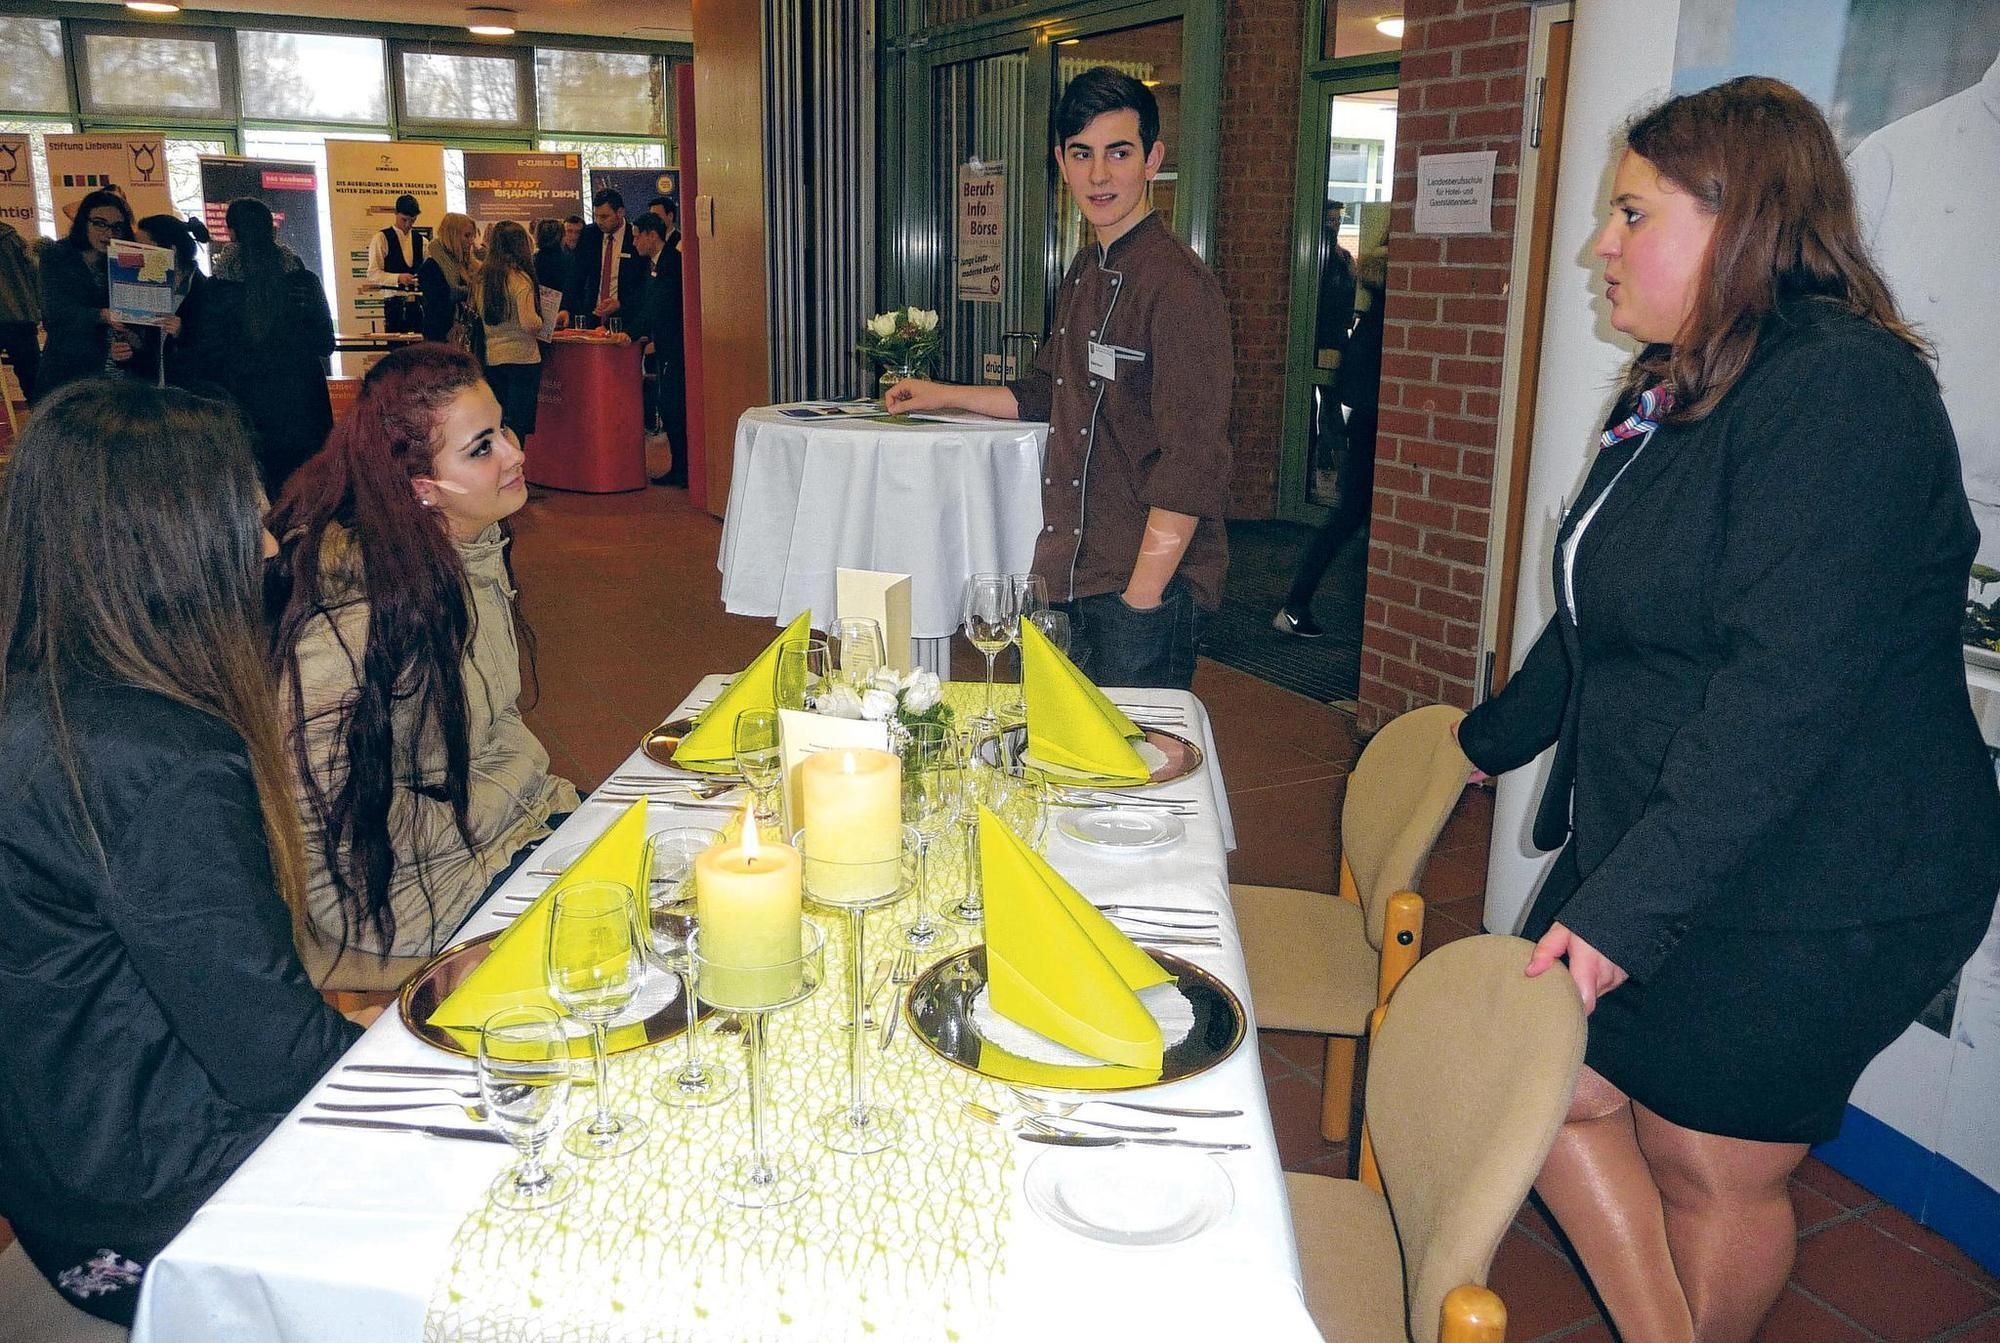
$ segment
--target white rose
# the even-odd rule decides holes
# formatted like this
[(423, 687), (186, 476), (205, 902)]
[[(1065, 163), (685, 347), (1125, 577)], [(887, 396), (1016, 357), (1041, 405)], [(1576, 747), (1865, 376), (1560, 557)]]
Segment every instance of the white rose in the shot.
[(940, 318), (936, 311), (928, 310), (914, 310), (913, 315), (913, 322), (920, 330), (929, 331), (936, 329), (939, 324)]
[(894, 693), (881, 689), (871, 688), (860, 697), (860, 717), (872, 721), (887, 721), (895, 715), (898, 705), (897, 697)]
[(866, 324), (868, 331), (875, 336), (885, 338), (894, 334), (897, 324), (896, 313), (883, 313), (870, 318)]
[(941, 685), (939, 675), (919, 668), (903, 679), (901, 689), (905, 709), (912, 714), (921, 714), (927, 712), (938, 703), (941, 696)]
[(851, 687), (844, 685), (829, 685), (822, 688), (817, 698), (815, 709), (819, 714), (846, 719), (860, 719), (864, 717), (864, 703)]
[(894, 668), (885, 665), (874, 668), (869, 682), (873, 688), (894, 692), (900, 688), (900, 677)]

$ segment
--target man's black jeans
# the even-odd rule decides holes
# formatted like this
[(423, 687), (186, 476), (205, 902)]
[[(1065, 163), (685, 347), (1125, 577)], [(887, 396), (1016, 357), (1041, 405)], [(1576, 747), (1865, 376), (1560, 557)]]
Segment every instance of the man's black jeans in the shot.
[(1058, 605), (1070, 613), (1072, 624), (1072, 660), (1096, 685), (1190, 689), (1194, 673), (1197, 645), (1206, 614), (1195, 604), (1190, 586), (1177, 574), (1169, 583), (1160, 606), (1146, 611), (1134, 610), (1118, 592), (1091, 596)]

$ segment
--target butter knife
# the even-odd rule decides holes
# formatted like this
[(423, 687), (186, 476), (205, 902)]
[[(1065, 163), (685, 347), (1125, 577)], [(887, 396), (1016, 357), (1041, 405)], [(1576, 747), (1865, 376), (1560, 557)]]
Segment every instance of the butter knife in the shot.
[(341, 1071), (401, 1076), (450, 1078), (476, 1081), (476, 1073), (469, 1068), (426, 1065), (357, 1063), (342, 1065)]
[(410, 1132), (436, 1138), (468, 1140), (511, 1145), (503, 1135), (488, 1130), (392, 1121), (317, 1115), (307, 1115), (298, 1120), (302, 1125), (336, 1126), (388, 1132)]
[(1189, 1139), (1130, 1137), (1108, 1135), (1057, 1134), (1017, 1131), (1015, 1136), (1022, 1141), (1054, 1146), (1090, 1148), (1110, 1148), (1134, 1145), (1186, 1148), (1215, 1152), (1251, 1150), (1251, 1144), (1214, 1142)]

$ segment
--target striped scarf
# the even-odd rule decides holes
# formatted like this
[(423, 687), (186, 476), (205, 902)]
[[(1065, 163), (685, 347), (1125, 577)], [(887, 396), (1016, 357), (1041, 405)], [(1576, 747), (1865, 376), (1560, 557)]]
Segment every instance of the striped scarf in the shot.
[(1600, 447), (1608, 448), (1620, 441), (1656, 430), (1662, 417), (1671, 412), (1675, 404), (1672, 389), (1668, 384), (1658, 383), (1644, 390), (1639, 396), (1635, 410), (1621, 422), (1605, 430), (1600, 438)]

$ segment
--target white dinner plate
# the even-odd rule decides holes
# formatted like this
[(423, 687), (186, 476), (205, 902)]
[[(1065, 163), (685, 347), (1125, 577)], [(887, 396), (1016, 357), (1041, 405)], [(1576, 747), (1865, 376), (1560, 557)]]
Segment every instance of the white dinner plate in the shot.
[(1185, 836), (1185, 825), (1180, 817), (1162, 809), (1129, 807), (1063, 809), (1056, 824), (1064, 834), (1086, 845), (1123, 850), (1146, 850), (1173, 845)]
[(1233, 1206), (1233, 1186), (1226, 1171), (1212, 1156), (1198, 1152), (1129, 1147), (1113, 1149), (1049, 1149), (1032, 1162), (1025, 1177), (1026, 1199), (1038, 1215), (1055, 1226), (1096, 1241), (1119, 1246), (1143, 1247), (1173, 1244), (1199, 1235), (1225, 1218)]

